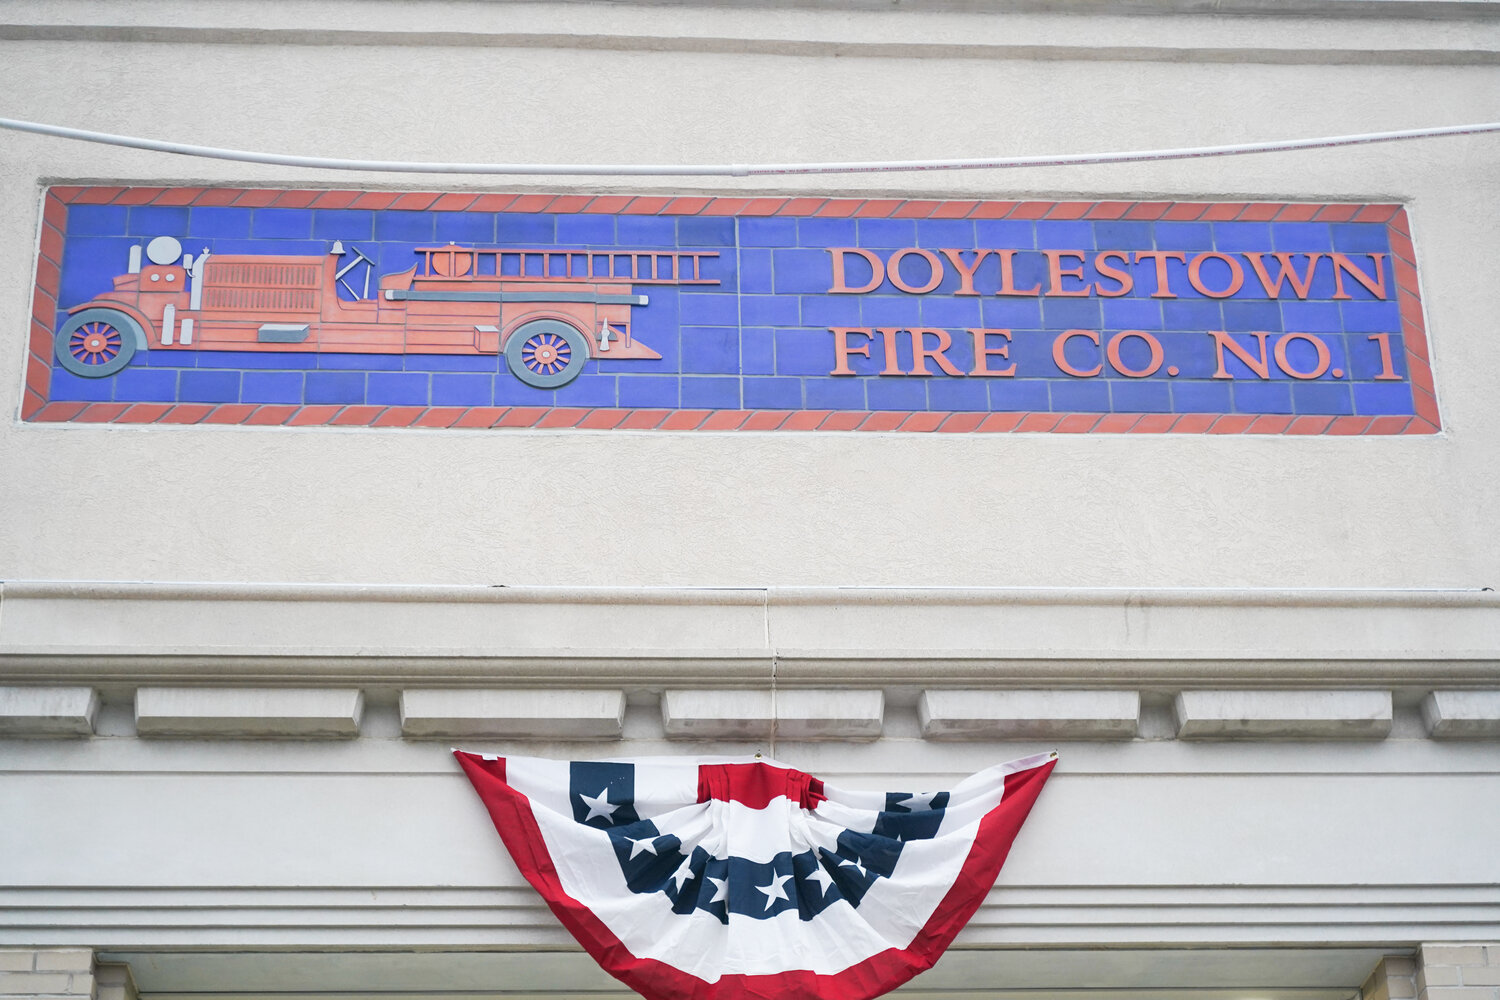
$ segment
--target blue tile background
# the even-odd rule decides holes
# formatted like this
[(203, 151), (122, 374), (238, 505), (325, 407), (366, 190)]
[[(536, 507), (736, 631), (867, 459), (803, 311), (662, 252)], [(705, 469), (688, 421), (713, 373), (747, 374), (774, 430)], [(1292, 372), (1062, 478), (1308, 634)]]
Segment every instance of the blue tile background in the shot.
[[(661, 353), (660, 361), (594, 360), (576, 381), (557, 390), (539, 390), (517, 381), (499, 356), (152, 350), (112, 378), (80, 379), (54, 365), (53, 400), (469, 406), (500, 405), (975, 411), (995, 410), (1400, 415), (1414, 412), (1389, 257), (1384, 264), (1389, 300), (1378, 300), (1357, 279), (1336, 276), (1329, 253), (1344, 253), (1368, 271), (1370, 253), (1389, 254), (1386, 226), (1368, 223), (1295, 223), (869, 219), (683, 216), (77, 205), (69, 211), (60, 287), (63, 311), (107, 291), (125, 270), (130, 248), (158, 235), (176, 235), (189, 253), (323, 254), (339, 239), (377, 261), (377, 275), (404, 270), (416, 262), (415, 248), (442, 240), (477, 246), (718, 252), (703, 268), (717, 286), (640, 286), (651, 304), (633, 310), (633, 336)], [(905, 294), (887, 277), (866, 295), (830, 294), (832, 248), (863, 247), (883, 261), (904, 248), (958, 249), (967, 268), (983, 251), (1014, 250), (1014, 288), (1050, 284), (1047, 250), (1060, 251), (1066, 289), (1099, 285), (1107, 293), (1077, 297), (1000, 295), (999, 256), (984, 254), (966, 296), (951, 264), (930, 294)], [(1016, 377), (950, 377), (932, 362), (929, 378), (885, 376), (884, 337), (875, 330), (896, 327), (897, 365), (910, 371), (912, 328), (945, 330), (952, 341), (945, 355), (963, 372), (973, 365), (971, 327), (1010, 329), (1009, 360), (991, 355), (990, 368), (1017, 365)], [(1152, 377), (1127, 377), (1105, 360), (1105, 347), (1125, 330), (1149, 331), (1162, 345), (1165, 361)], [(1274, 362), (1274, 344), (1292, 332), (1319, 337), (1328, 349), (1329, 367), (1315, 379), (1297, 379)], [(1213, 379), (1221, 355), (1209, 330), (1222, 330), (1253, 355), (1265, 331), (1271, 377), (1263, 380), (1227, 351), (1223, 361), (1234, 380)], [(1272, 298), (1245, 255), (1257, 253), (1274, 281), (1285, 254), (1298, 276), (1318, 253), (1307, 300), (1297, 299), (1289, 278)], [(829, 327), (870, 327), (872, 336), (849, 335), (870, 357), (850, 356), (856, 377), (833, 377), (835, 338)], [(1098, 377), (1071, 378), (1054, 363), (1057, 336), (1075, 328), (1100, 334), (1100, 347), (1081, 337), (1069, 341), (1067, 359), (1082, 370), (1104, 365)], [(1222, 259), (1205, 259), (1200, 275), (1211, 296), (1190, 285), (1188, 261), (1202, 253), (1226, 254), (1239, 263), (1239, 289), (1225, 296), (1236, 270)], [(1294, 338), (1285, 345), (1290, 368), (1310, 371), (1318, 358), (1308, 341)], [(905, 282), (923, 286), (932, 272), (925, 254), (911, 253), (899, 268)], [(1156, 259), (1134, 260), (1134, 252), (1178, 253), (1163, 263), (1173, 298), (1158, 294)], [(1149, 355), (1140, 337), (1122, 339), (1122, 361), (1139, 368)], [(1381, 349), (1372, 335), (1386, 335), (1398, 380), (1382, 379)], [(872, 272), (862, 258), (848, 254), (848, 282), (862, 285)], [(1132, 252), (1105, 262), (1130, 280), (1099, 273), (1092, 255), (1109, 250)]]

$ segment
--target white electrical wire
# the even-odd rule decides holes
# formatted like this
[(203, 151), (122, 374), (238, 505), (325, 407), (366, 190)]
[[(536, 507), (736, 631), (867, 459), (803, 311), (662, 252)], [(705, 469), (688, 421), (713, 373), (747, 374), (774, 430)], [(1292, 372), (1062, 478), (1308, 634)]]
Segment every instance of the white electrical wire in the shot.
[(870, 173), (1093, 165), (1202, 158), (1337, 147), (1437, 137), (1500, 132), (1500, 123), (1486, 123), (1305, 139), (1143, 151), (989, 158), (741, 165), (685, 164), (502, 164), (384, 161), (287, 155), (184, 144), (0, 118), (0, 127), (44, 135), (191, 156), (285, 166), (340, 170), (411, 173), (498, 175), (667, 176), (745, 176)]

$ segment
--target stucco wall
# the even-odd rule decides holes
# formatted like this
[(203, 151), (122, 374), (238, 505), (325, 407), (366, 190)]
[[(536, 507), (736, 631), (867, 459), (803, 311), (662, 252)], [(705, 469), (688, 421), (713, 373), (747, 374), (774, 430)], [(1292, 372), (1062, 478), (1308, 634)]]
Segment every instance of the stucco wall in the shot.
[[(1017, 435), (768, 435), (55, 427), (6, 423), (0, 567), (8, 578), (690, 585), (744, 584), (1472, 587), (1493, 583), (1496, 445), (1487, 381), (1498, 359), (1489, 321), (1496, 309), (1493, 138), (1477, 137), (1326, 151), (1097, 168), (735, 180), (449, 178), (440, 189), (868, 193), (965, 197), (1395, 200), (1408, 204), (1420, 263), (1444, 434), (1413, 440)], [(223, 146), (367, 157), (485, 161), (766, 161), (894, 158), (1165, 147), (1492, 120), (1500, 116), (1490, 20), (1128, 17), (593, 8), (588, 6), (421, 4), (418, 23), (390, 4), (260, 4), (249, 30), (234, 9), (160, 5), (16, 5), (0, 68), (8, 115)], [(40, 187), (46, 181), (350, 186), (349, 176), (189, 159), (7, 133), (0, 249), (11, 377), (0, 385), (3, 412), (18, 414)], [(433, 180), (379, 174), (368, 181), (433, 189)]]

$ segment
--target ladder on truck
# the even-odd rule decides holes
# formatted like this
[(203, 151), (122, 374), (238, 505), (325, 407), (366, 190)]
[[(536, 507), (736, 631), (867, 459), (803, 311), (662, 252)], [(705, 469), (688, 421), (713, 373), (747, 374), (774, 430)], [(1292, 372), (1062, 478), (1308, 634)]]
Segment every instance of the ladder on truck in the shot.
[(520, 278), (543, 281), (628, 281), (633, 284), (717, 285), (720, 280), (702, 276), (702, 261), (720, 256), (718, 251), (663, 251), (577, 250), (514, 248), (476, 249), (451, 244), (443, 247), (417, 247), (416, 252), (423, 256), (416, 277), (449, 280), (480, 280), (500, 278)]

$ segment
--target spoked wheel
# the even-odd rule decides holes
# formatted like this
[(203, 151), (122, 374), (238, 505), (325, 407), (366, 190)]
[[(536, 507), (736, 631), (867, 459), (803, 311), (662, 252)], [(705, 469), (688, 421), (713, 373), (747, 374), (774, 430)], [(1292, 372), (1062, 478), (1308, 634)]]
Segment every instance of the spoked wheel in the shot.
[(112, 375), (126, 367), (136, 352), (143, 333), (138, 323), (130, 316), (117, 310), (102, 308), (91, 308), (72, 315), (59, 331), (55, 338), (57, 360), (65, 370), (82, 377), (97, 378)]
[(522, 381), (538, 388), (556, 388), (571, 382), (581, 371), (589, 356), (587, 337), (570, 325), (559, 320), (543, 319), (524, 324), (512, 333), (505, 346), (505, 354), (510, 370)]

